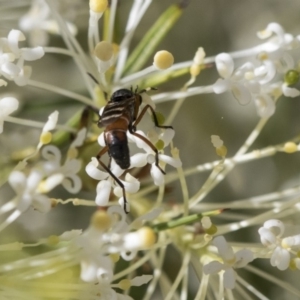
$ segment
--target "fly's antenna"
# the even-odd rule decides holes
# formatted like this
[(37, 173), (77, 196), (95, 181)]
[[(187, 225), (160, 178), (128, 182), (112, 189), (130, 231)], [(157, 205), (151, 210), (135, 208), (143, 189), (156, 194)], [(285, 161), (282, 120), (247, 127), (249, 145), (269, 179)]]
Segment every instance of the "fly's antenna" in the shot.
[[(95, 76), (88, 72), (87, 73), (92, 80), (101, 88), (99, 81), (97, 80)], [(107, 101), (108, 98), (108, 93), (102, 89), (104, 96)]]

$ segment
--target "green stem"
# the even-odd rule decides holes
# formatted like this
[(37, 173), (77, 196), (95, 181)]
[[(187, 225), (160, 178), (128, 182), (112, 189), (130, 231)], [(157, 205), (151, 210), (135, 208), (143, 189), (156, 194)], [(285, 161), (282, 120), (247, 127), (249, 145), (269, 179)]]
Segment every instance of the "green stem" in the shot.
[(152, 226), (153, 230), (157, 232), (161, 231), (178, 227), (183, 225), (187, 225), (198, 221), (202, 219), (205, 216), (212, 216), (220, 214), (222, 210), (213, 210), (215, 211), (210, 211), (202, 213), (190, 215), (189, 216), (177, 218), (170, 221), (157, 224), (156, 224)]

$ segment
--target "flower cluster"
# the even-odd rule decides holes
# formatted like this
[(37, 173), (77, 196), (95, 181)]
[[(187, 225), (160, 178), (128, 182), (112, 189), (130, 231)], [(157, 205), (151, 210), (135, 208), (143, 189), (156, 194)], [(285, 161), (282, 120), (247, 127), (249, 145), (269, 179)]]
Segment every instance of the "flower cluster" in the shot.
[[(258, 56), (254, 62), (249, 61), (235, 69), (233, 59), (230, 54), (222, 53), (216, 56), (216, 66), (219, 73), (222, 78), (217, 80), (213, 87), (214, 92), (218, 94), (230, 90), (240, 104), (247, 105), (251, 100), (255, 103), (258, 115), (262, 117), (270, 117), (275, 111), (275, 103), (279, 96), (283, 94), (288, 97), (296, 97), (300, 95), (300, 91), (290, 86), (296, 84), (299, 78), (297, 67), (297, 62), (292, 55), (294, 49), (298, 49), (300, 45), (299, 37), (294, 37), (290, 34), (284, 32), (283, 28), (278, 24), (274, 23), (270, 23), (264, 31), (258, 33), (258, 36), (263, 39), (270, 38), (267, 42), (253, 49), (253, 54)], [(273, 38), (272, 34), (276, 35)]]

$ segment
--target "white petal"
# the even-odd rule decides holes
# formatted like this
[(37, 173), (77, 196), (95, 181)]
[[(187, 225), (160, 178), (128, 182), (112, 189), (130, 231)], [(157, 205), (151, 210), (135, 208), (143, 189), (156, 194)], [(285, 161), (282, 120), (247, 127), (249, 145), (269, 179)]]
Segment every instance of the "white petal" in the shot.
[(81, 261), (81, 279), (86, 282), (92, 282), (96, 281), (97, 278), (96, 273), (97, 275), (97, 269), (98, 269), (97, 265), (89, 261)]
[(30, 206), (32, 203), (33, 199), (33, 195), (26, 193), (24, 194), (18, 198), (17, 209), (18, 210), (22, 212), (26, 211)]
[[(128, 138), (135, 142), (137, 147), (141, 149), (142, 149), (148, 153), (153, 153), (153, 151), (150, 146), (146, 143), (140, 138), (139, 137), (132, 134), (128, 131), (127, 134)], [(148, 139), (144, 132), (140, 130), (137, 130), (136, 133), (142, 136), (147, 140), (149, 140)]]
[(249, 91), (249, 92), (253, 94), (257, 94), (260, 93), (261, 89), (261, 85), (256, 81), (252, 80), (245, 82), (244, 85)]
[(125, 177), (125, 181), (122, 181), (125, 187), (125, 190), (129, 193), (135, 193), (139, 190), (140, 186), (140, 184), (139, 180), (132, 176), (131, 174), (127, 173)]
[(130, 157), (130, 168), (138, 167), (142, 167), (146, 165), (147, 163), (147, 158), (148, 154), (146, 153), (137, 153)]
[(222, 270), (223, 270), (224, 265), (217, 261), (213, 261), (203, 266), (203, 271), (206, 275), (211, 274), (215, 274), (221, 271)]
[(34, 208), (35, 209), (42, 213), (45, 213), (50, 211), (51, 207), (51, 200), (47, 197), (44, 195), (35, 195), (34, 199), (33, 200), (32, 205)]
[(7, 75), (8, 75), (12, 77), (14, 77), (21, 73), (21, 68), (15, 64), (10, 62), (5, 62), (7, 63), (1, 64), (1, 71)]
[[(116, 205), (112, 206), (110, 206), (107, 210), (107, 212), (111, 218), (111, 219), (116, 220), (116, 221), (112, 227), (113, 227), (113, 231), (116, 232), (122, 231), (122, 232), (126, 231), (128, 227), (126, 221), (126, 215), (124, 211), (120, 206)], [(116, 215), (118, 216), (115, 216)]]
[(50, 191), (60, 184), (61, 184), (64, 179), (64, 175), (60, 173), (57, 173), (50, 176), (46, 179), (44, 184), (43, 187), (43, 192), (48, 192)]
[(236, 261), (234, 265), (235, 268), (240, 268), (245, 266), (254, 259), (252, 251), (251, 251), (247, 249), (242, 249), (235, 253)]
[(42, 47), (37, 47), (33, 48), (25, 48), (21, 49), (23, 59), (27, 61), (33, 61), (39, 59), (44, 55), (44, 51)]
[(164, 184), (164, 175), (158, 167), (154, 164), (152, 164), (150, 174), (151, 172), (152, 179), (153, 177), (154, 183), (155, 185), (160, 186), (163, 184)]
[(221, 256), (224, 261), (233, 261), (235, 257), (232, 247), (228, 244), (223, 236), (219, 236), (215, 238), (214, 239), (212, 243), (212, 244), (217, 247), (219, 255)]
[(294, 88), (292, 88), (288, 86), (285, 84), (283, 84), (282, 87), (283, 94), (288, 97), (292, 97), (292, 98), (296, 97), (300, 95), (300, 91), (298, 89)]
[(131, 285), (134, 286), (140, 286), (149, 282), (153, 277), (152, 275), (143, 275), (141, 276), (137, 276), (134, 278), (129, 281), (131, 281)]
[(101, 147), (105, 147), (106, 145), (104, 137), (104, 132), (102, 132), (98, 137), (98, 142)]
[(282, 271), (287, 269), (289, 267), (290, 261), (290, 254), (287, 250), (283, 249), (280, 247), (276, 247), (276, 248), (274, 251), (270, 260), (271, 265), (278, 268), (278, 269)]
[(111, 190), (111, 185), (110, 181), (106, 180), (103, 180), (98, 183), (96, 190), (97, 193), (95, 201), (98, 206), (106, 206), (108, 203)]
[(63, 187), (70, 193), (76, 194), (77, 193), (81, 190), (82, 186), (82, 182), (79, 176), (75, 174), (68, 174), (70, 175), (66, 176), (62, 183)]
[(223, 275), (224, 281), (224, 288), (231, 289), (233, 289), (235, 286), (235, 271), (231, 268), (226, 270), (225, 271)]
[(252, 96), (249, 90), (243, 85), (239, 83), (233, 83), (231, 86), (231, 91), (236, 100), (242, 105), (246, 105), (250, 103), (252, 99)]
[(58, 111), (55, 111), (49, 115), (48, 120), (44, 126), (43, 128), (43, 132), (47, 132), (50, 131), (54, 129), (57, 123), (58, 119), (58, 113), (59, 115)]
[(159, 160), (164, 162), (174, 167), (174, 168), (178, 168), (182, 166), (182, 163), (180, 159), (178, 158), (176, 159), (170, 156), (162, 154), (159, 154)]
[(267, 72), (263, 78), (259, 80), (259, 83), (263, 85), (264, 84), (268, 83), (275, 77), (276, 73), (276, 69), (274, 63), (271, 61), (268, 60), (264, 62), (265, 67), (266, 65), (266, 70)]
[(168, 146), (171, 142), (173, 139), (175, 135), (175, 131), (173, 129), (169, 128), (170, 129), (164, 129), (163, 133), (161, 135), (160, 133), (160, 138), (164, 143), (164, 148)]
[(21, 51), (20, 50), (18, 45), (19, 41), (23, 41), (25, 40), (25, 36), (24, 35), (21, 31), (12, 29), (14, 30), (12, 30), (10, 31), (7, 38), (9, 47), (12, 51), (13, 53), (17, 54)]
[(272, 228), (279, 230), (279, 233), (276, 235), (279, 237), (283, 235), (285, 228), (284, 224), (279, 220), (275, 219), (271, 219), (267, 221), (265, 221), (263, 226), (268, 229), (274, 229)]
[(54, 163), (56, 166), (60, 166), (61, 156), (61, 152), (59, 148), (53, 145), (45, 145), (47, 146), (43, 147), (41, 153), (43, 157), (44, 158), (49, 161)]
[(71, 143), (70, 148), (74, 148), (82, 146), (84, 142), (86, 136), (87, 128), (86, 127), (82, 128), (78, 133), (77, 131), (77, 135), (74, 141)]
[(283, 28), (277, 23), (273, 22), (273, 23), (268, 24), (267, 28), (257, 33), (257, 36), (262, 39), (265, 39), (271, 37), (272, 34), (275, 33), (279, 39), (280, 40), (276, 43), (279, 44), (284, 42), (284, 35), (285, 33)]
[(287, 245), (289, 247), (298, 246), (299, 248), (300, 242), (300, 235), (298, 235), (300, 234), (284, 238), (282, 241), (282, 245)]
[(123, 169), (118, 165), (117, 165), (114, 159), (112, 159), (111, 162), (111, 167), (110, 169), (113, 174), (117, 177), (119, 177), (126, 171)]
[(96, 158), (93, 157), (90, 163), (89, 162), (85, 169), (88, 175), (92, 178), (96, 180), (101, 180), (105, 179), (110, 175), (106, 172), (104, 172), (98, 169), (97, 167), (99, 164)]
[(69, 159), (71, 160), (67, 160), (62, 168), (62, 173), (64, 173), (66, 175), (71, 174), (75, 174), (79, 172), (81, 168), (81, 160), (77, 159)]
[(267, 118), (273, 115), (275, 111), (276, 107), (274, 102), (272, 98), (269, 95), (265, 94), (261, 94), (263, 95), (256, 96), (254, 100), (255, 100), (256, 108), (258, 115), (263, 118)]
[(23, 66), (20, 73), (16, 76), (15, 75), (14, 79), (13, 79), (15, 83), (19, 86), (23, 86), (27, 85), (32, 73), (32, 68), (29, 66)]
[(27, 190), (31, 192), (35, 192), (39, 184), (42, 179), (43, 176), (41, 172), (34, 169), (30, 172), (30, 173), (27, 179), (26, 186), (27, 184)]
[(231, 85), (231, 82), (227, 79), (218, 79), (213, 86), (213, 89), (214, 93), (219, 94), (223, 93), (229, 90)]
[(26, 186), (26, 177), (23, 172), (17, 171), (13, 171), (10, 175), (8, 179), (8, 181), (9, 183), (16, 193), (22, 193), (24, 190)]
[(229, 54), (225, 53), (220, 53), (222, 54), (217, 55), (215, 59), (217, 69), (221, 77), (225, 78), (229, 78), (232, 74), (234, 69), (234, 63), (232, 58)]
[(7, 116), (11, 114), (13, 112), (18, 109), (19, 105), (19, 101), (16, 99), (12, 97), (5, 97), (0, 100), (0, 116)]
[(276, 237), (268, 228), (262, 227), (258, 229), (258, 231), (260, 235), (261, 243), (266, 246), (268, 247), (276, 244)]
[(103, 256), (99, 258), (100, 263), (101, 261), (101, 266), (98, 266), (97, 273), (97, 275), (96, 275), (99, 281), (103, 281), (110, 282), (112, 281), (113, 273), (113, 264), (110, 258), (108, 257)]

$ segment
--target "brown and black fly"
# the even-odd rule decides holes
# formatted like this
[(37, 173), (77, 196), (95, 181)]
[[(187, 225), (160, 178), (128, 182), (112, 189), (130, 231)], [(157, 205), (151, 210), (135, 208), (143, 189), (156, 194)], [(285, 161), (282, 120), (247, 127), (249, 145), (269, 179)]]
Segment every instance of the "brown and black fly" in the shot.
[[(119, 89), (113, 93), (103, 110), (97, 125), (100, 127), (104, 127), (104, 135), (105, 147), (103, 147), (96, 157), (99, 163), (110, 175), (122, 189), (124, 201), (124, 211), (128, 214), (126, 195), (124, 186), (120, 179), (115, 176), (110, 169), (110, 163), (112, 158), (121, 169), (128, 169), (130, 166), (130, 154), (127, 136), (127, 131), (144, 142), (152, 149), (155, 154), (155, 164), (160, 171), (165, 174), (164, 170), (159, 165), (159, 154), (157, 148), (147, 138), (136, 132), (137, 126), (144, 116), (148, 109), (152, 114), (155, 126), (159, 128), (169, 129), (168, 128), (174, 129), (170, 126), (163, 126), (159, 124), (157, 116), (153, 108), (147, 103), (139, 113), (142, 102), (142, 98), (141, 94), (149, 90), (134, 91), (131, 89)], [(106, 153), (108, 153), (110, 160), (107, 167), (101, 160), (101, 157)]]

